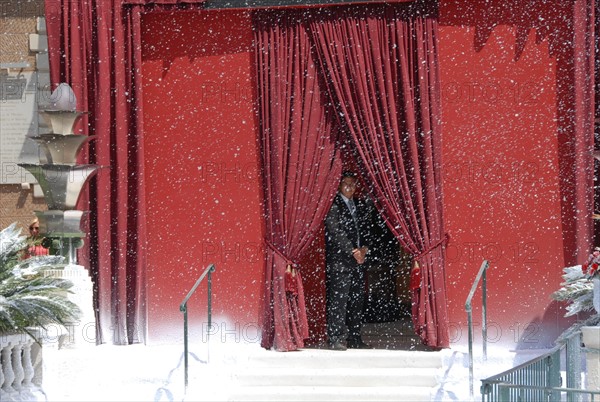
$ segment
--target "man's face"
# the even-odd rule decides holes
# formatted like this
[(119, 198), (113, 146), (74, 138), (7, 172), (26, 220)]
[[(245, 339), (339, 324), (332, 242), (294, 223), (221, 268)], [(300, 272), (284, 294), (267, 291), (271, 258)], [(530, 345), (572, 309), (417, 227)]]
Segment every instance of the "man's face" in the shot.
[(357, 183), (357, 179), (356, 178), (348, 177), (344, 177), (340, 183), (339, 189), (340, 193), (346, 197), (347, 198), (352, 198), (356, 190)]

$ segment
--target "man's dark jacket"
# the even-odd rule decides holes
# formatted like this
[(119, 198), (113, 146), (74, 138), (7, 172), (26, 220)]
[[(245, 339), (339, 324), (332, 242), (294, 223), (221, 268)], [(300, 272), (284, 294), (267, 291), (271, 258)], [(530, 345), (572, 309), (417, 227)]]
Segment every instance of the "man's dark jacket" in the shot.
[[(357, 269), (358, 263), (352, 255), (352, 250), (358, 247), (358, 236), (357, 227), (347, 206), (341, 195), (338, 193), (335, 198), (332, 206), (325, 220), (326, 260), (328, 270), (345, 271), (351, 269)], [(358, 226), (360, 231), (360, 245), (369, 247), (369, 235), (370, 229), (368, 226), (368, 206), (361, 200), (354, 198), (354, 202), (357, 209)]]

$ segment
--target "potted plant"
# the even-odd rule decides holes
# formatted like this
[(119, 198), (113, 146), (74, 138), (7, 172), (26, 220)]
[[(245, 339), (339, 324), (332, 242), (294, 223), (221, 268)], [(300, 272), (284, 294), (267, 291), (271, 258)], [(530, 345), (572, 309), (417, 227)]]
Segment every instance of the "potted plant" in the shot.
[(589, 317), (577, 322), (568, 329), (559, 337), (558, 341), (566, 339), (577, 331), (581, 331), (582, 328), (600, 325), (600, 313), (594, 310), (593, 299), (593, 285), (591, 280), (590, 271), (587, 267), (580, 265), (568, 267), (563, 268), (563, 282), (560, 289), (556, 291), (551, 295), (554, 300), (570, 303), (566, 307), (565, 317), (581, 314)]
[(21, 235), (21, 231), (14, 223), (0, 232), (0, 335), (4, 334), (24, 332), (35, 338), (32, 332), (32, 328), (43, 328), (50, 324), (58, 324), (63, 325), (77, 321), (81, 313), (79, 307), (68, 298), (69, 290), (72, 286), (72, 282), (68, 280), (45, 275), (44, 271), (61, 265), (64, 257), (58, 256), (41, 256), (22, 259), (23, 251), (27, 246), (26, 237)]

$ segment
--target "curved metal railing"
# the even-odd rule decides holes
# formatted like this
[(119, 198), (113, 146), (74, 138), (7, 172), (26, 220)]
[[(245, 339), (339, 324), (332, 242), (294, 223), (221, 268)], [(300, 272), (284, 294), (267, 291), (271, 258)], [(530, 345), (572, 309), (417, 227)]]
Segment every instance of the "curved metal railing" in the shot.
[(210, 333), (211, 323), (211, 314), (212, 286), (211, 274), (216, 270), (215, 264), (210, 264), (203, 272), (182, 302), (180, 306), (180, 311), (183, 312), (184, 318), (184, 367), (185, 389), (187, 393), (188, 379), (188, 326), (187, 303), (205, 277), (208, 276), (207, 281), (208, 305), (208, 327)]
[(480, 281), (482, 282), (482, 332), (483, 356), (484, 360), (487, 360), (487, 315), (486, 311), (487, 307), (487, 286), (486, 275), (489, 264), (487, 260), (484, 260), (476, 277), (473, 284), (466, 301), (465, 308), (467, 313), (468, 325), (468, 337), (469, 359), (469, 383), (470, 397), (473, 398), (474, 391), (473, 376), (473, 333), (472, 310), (472, 299)]
[[(571, 402), (592, 401), (600, 401), (600, 391), (581, 389), (583, 372), (581, 359), (582, 345), (581, 331), (577, 330), (558, 342), (556, 346), (544, 354), (494, 376), (482, 380), (481, 392), (483, 401), (488, 402), (531, 401), (546, 401), (555, 402), (566, 401)], [(562, 372), (566, 378), (566, 387), (562, 388), (563, 376)]]

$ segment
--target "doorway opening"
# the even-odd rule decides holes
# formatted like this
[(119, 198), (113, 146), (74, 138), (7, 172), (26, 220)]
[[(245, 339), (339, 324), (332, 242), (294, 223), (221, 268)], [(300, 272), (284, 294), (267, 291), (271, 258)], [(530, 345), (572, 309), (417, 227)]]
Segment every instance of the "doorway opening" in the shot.
[[(375, 206), (372, 195), (365, 191), (367, 187), (361, 177), (356, 196), (368, 206), (371, 231), (370, 235), (371, 239), (369, 258), (365, 261), (366, 279), (365, 283), (362, 337), (365, 342), (377, 349), (400, 350), (416, 350), (425, 351), (433, 349), (423, 344), (421, 339), (414, 330), (412, 319), (412, 296), (410, 288), (410, 275), (413, 259), (411, 255), (404, 251)], [(308, 253), (299, 261), (303, 271), (303, 280), (310, 337), (305, 346), (312, 348), (326, 347), (326, 307), (325, 272), (326, 268), (324, 235), (324, 224), (322, 230), (316, 235)], [(353, 147), (347, 142), (343, 147), (343, 170), (358, 171), (355, 158), (349, 150)]]
[(378, 349), (391, 349), (412, 350), (424, 348), (413, 328), (411, 310), (410, 273), (413, 261), (410, 255), (403, 250), (399, 242), (394, 236), (377, 210), (373, 207), (370, 212), (371, 227), (372, 251), (367, 261), (364, 310), (363, 339), (369, 344)]

